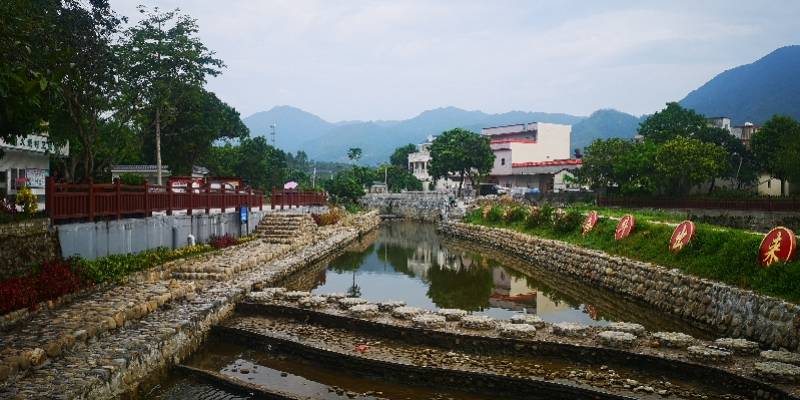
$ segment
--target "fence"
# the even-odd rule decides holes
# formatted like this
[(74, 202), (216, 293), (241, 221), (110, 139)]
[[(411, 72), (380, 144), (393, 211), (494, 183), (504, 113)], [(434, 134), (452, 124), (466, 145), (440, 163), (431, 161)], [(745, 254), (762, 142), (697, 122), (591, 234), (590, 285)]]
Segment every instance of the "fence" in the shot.
[(125, 185), (117, 181), (111, 184), (95, 184), (91, 182), (84, 184), (57, 183), (54, 178), (48, 178), (45, 199), (47, 212), (52, 221), (83, 219), (93, 220), (99, 217), (119, 218), (140, 215), (148, 217), (154, 212), (165, 212), (169, 215), (176, 211), (185, 211), (189, 216), (197, 209), (203, 209), (207, 214), (212, 209), (238, 208), (242, 206), (263, 209), (264, 197), (262, 192), (251, 190), (226, 190), (224, 186), (215, 189), (208, 186), (188, 190), (184, 187), (174, 188), (170, 185)]
[(326, 204), (327, 200), (325, 193), (321, 192), (300, 190), (298, 189), (273, 189), (270, 202), (271, 208), (275, 209), (278, 205), (282, 210), (286, 205), (290, 208), (293, 206), (322, 206)]
[(598, 206), (657, 208), (668, 209), (716, 209), (760, 211), (800, 212), (800, 198), (754, 199), (725, 199), (703, 198), (648, 198), (626, 197), (607, 197), (598, 199)]

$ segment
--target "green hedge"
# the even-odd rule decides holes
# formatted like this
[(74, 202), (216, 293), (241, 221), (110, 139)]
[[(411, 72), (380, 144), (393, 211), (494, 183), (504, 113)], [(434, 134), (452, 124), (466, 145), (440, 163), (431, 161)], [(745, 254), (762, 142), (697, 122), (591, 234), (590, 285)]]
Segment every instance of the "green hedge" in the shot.
[(123, 281), (125, 277), (135, 272), (146, 270), (170, 261), (215, 250), (210, 245), (202, 244), (173, 250), (166, 248), (159, 248), (134, 254), (127, 254), (113, 255), (93, 260), (77, 259), (80, 270), (85, 277), (96, 283), (117, 282)]
[(585, 247), (604, 251), (608, 253), (679, 269), (695, 276), (716, 280), (746, 289), (796, 302), (800, 301), (800, 261), (796, 260), (790, 263), (775, 264), (763, 269), (758, 262), (758, 251), (762, 236), (739, 230), (698, 223), (695, 236), (691, 243), (676, 255), (669, 251), (669, 243), (674, 227), (637, 218), (635, 228), (629, 237), (620, 241), (613, 240), (617, 221), (601, 218), (594, 230), (584, 237), (580, 232), (580, 226), (566, 231), (558, 231), (552, 222), (531, 226), (521, 222), (509, 223), (489, 221), (483, 218), (481, 209), (466, 215), (465, 222), (489, 226), (510, 228), (532, 235), (559, 240)]

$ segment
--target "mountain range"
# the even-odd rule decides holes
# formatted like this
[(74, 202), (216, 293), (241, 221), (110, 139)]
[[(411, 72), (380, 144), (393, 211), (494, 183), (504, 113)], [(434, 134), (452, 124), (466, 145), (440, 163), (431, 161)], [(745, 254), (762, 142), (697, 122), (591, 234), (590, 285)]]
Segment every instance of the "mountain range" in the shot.
[[(421, 143), (428, 137), (459, 126), (477, 132), (484, 127), (537, 121), (572, 125), (572, 148), (583, 148), (594, 140), (613, 137), (630, 138), (635, 135), (639, 124), (643, 118), (612, 109), (598, 110), (588, 116), (577, 116), (568, 114), (520, 111), (492, 114), (453, 107), (446, 107), (425, 111), (410, 119), (397, 121), (357, 121), (329, 122), (313, 114), (291, 106), (278, 106), (266, 111), (256, 113), (244, 119), (253, 136), (269, 136), (271, 124), (276, 123), (276, 145), (286, 151), (304, 150), (312, 159), (323, 161), (347, 161), (346, 154), (349, 147), (360, 147), (363, 151), (361, 163), (371, 165), (385, 162), (395, 148), (410, 143)], [(785, 114), (800, 119), (800, 81), (795, 75), (800, 69), (800, 46), (788, 46), (776, 50), (755, 62), (724, 71), (699, 88), (689, 93), (680, 103), (708, 116), (728, 116), (737, 124), (749, 121), (760, 125), (774, 114)]]

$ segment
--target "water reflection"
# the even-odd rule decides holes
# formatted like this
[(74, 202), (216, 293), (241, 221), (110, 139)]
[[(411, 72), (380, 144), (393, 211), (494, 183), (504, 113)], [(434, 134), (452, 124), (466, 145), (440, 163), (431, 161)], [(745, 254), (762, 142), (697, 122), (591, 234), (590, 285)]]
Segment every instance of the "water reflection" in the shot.
[(533, 272), (529, 265), (519, 266), (518, 260), (478, 251), (473, 246), (440, 237), (432, 224), (399, 221), (385, 224), (372, 236), (348, 248), (345, 252), (311, 275), (312, 281), (300, 286), (316, 293), (340, 292), (358, 295), (371, 301), (402, 300), (409, 305), (428, 309), (443, 308), (459, 308), (497, 318), (507, 318), (519, 312), (537, 314), (546, 321), (557, 322), (567, 321), (595, 325), (604, 325), (611, 321), (639, 322), (651, 329), (669, 329), (690, 332), (694, 329), (682, 321), (665, 317), (659, 312), (609, 292), (568, 281), (545, 271)]

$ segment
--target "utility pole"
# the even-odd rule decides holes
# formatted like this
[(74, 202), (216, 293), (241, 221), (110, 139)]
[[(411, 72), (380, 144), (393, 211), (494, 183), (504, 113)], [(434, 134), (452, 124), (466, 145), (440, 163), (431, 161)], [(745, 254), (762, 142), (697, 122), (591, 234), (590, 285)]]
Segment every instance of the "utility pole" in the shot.
[(274, 122), (270, 125), (271, 131), (270, 135), (271, 135), (272, 146), (275, 147), (276, 145), (276, 130), (277, 124), (278, 123)]
[(314, 165), (312, 176), (312, 188), (316, 188), (316, 184), (315, 183), (316, 179), (316, 175), (317, 171), (316, 165)]

